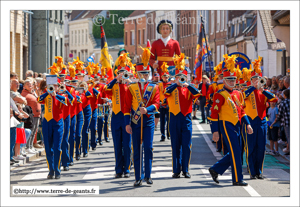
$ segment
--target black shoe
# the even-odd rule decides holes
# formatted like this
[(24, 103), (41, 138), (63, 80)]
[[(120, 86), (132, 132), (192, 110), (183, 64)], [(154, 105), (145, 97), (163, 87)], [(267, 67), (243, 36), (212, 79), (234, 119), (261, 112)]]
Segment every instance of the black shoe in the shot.
[(147, 183), (148, 184), (152, 185), (153, 183), (153, 182), (151, 178), (145, 178), (145, 180)]
[(63, 167), (64, 172), (65, 171), (69, 171), (69, 167), (67, 166), (65, 167)]
[(218, 184), (219, 184), (218, 175), (218, 173), (214, 170), (210, 168), (209, 167), (209, 171), (214, 181)]
[(290, 155), (290, 152), (288, 152), (283, 155)]
[(250, 179), (257, 179), (257, 177), (255, 176), (250, 175)]
[(95, 149), (93, 146), (92, 149), (93, 151), (96, 150), (96, 146)]
[(216, 152), (221, 152), (223, 150), (221, 149), (217, 149)]
[(130, 178), (130, 173), (125, 173), (124, 176), (124, 178)]
[(256, 175), (256, 178), (259, 179), (264, 179), (263, 175), (261, 173), (260, 175)]
[(13, 157), (10, 161), (15, 163), (19, 163), (19, 161), (14, 159)]
[(48, 174), (47, 179), (53, 179), (53, 175), (49, 175)]
[(248, 182), (247, 184), (246, 182), (242, 180), (243, 181), (235, 182), (232, 184), (235, 186), (248, 186)]
[(85, 153), (84, 152), (83, 157), (88, 157), (88, 155), (89, 154)]
[(61, 175), (55, 175), (55, 179), (60, 179), (61, 177)]
[(212, 143), (216, 143), (216, 142), (212, 140)]
[(160, 142), (166, 141), (165, 140), (165, 139), (161, 138)]
[(200, 124), (205, 124), (206, 122), (205, 121), (201, 121)]
[(175, 173), (171, 176), (174, 178), (180, 178), (180, 173)]
[(101, 141), (98, 143), (101, 145), (103, 145), (103, 142)]
[(199, 119), (195, 116), (194, 115), (192, 119), (194, 120), (198, 120)]
[(11, 162), (10, 160), (10, 165), (12, 165), (16, 163), (12, 161)]
[(191, 178), (191, 176), (189, 172), (184, 173), (183, 171), (183, 176), (184, 174), (185, 178)]
[(122, 173), (117, 173), (115, 176), (115, 178), (122, 178)]
[(134, 182), (134, 187), (137, 187), (142, 185), (142, 180), (139, 180)]
[(168, 140), (170, 140), (170, 137), (167, 137)]
[(69, 165), (72, 166), (75, 164), (72, 162), (71, 161)]
[(76, 155), (76, 160), (80, 160), (80, 155)]
[(108, 139), (104, 141), (108, 142), (106, 143), (109, 143), (111, 141)]

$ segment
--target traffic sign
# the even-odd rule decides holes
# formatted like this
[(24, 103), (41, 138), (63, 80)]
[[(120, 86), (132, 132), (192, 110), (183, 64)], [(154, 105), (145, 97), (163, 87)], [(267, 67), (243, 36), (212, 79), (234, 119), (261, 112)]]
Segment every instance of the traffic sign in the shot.
[(73, 58), (73, 54), (71, 52), (69, 55), (69, 58)]

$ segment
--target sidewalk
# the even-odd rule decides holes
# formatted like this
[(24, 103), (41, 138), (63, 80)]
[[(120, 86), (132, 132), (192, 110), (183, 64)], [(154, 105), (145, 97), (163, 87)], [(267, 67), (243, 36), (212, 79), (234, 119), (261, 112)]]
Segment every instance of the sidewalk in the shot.
[(38, 151), (34, 154), (27, 154), (27, 155), (23, 160), (19, 160), (18, 159), (19, 163), (16, 163), (10, 166), (10, 170), (13, 170), (17, 168), (18, 167), (22, 166), (31, 162), (35, 160), (40, 158), (40, 157), (45, 155), (45, 149), (43, 148), (36, 148), (37, 150)]
[[(285, 155), (285, 153), (283, 151), (284, 147), (285, 148), (283, 144), (278, 144), (278, 151), (280, 155), (280, 156), (289, 161), (290, 161), (290, 155)], [(270, 142), (267, 137), (267, 141), (266, 148), (267, 146), (266, 150), (270, 151)]]

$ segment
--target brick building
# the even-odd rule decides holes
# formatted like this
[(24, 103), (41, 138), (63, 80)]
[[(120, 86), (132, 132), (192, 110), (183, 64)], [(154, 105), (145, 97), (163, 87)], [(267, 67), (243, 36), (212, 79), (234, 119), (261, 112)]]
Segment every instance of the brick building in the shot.
[(124, 19), (123, 17), (124, 27), (124, 45), (127, 52), (128, 52), (133, 63), (137, 63), (141, 62), (140, 54), (141, 56), (143, 51), (139, 46), (146, 47), (147, 41), (147, 36), (149, 40), (150, 39), (152, 38), (151, 34), (147, 35), (146, 32), (147, 28), (147, 24), (145, 10), (137, 10)]
[(11, 10), (10, 13), (10, 21), (11, 19), (10, 26), (10, 71), (17, 73), (19, 78), (22, 79), (25, 77), (25, 74), (28, 69), (28, 60), (29, 62), (28, 53), (28, 39), (29, 31), (28, 33), (29, 14), (22, 11), (15, 10)]

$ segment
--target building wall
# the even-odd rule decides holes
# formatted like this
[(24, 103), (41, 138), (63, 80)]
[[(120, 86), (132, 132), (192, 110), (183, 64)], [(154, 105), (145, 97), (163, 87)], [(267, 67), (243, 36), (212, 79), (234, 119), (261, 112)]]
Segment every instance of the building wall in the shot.
[(74, 58), (70, 58), (67, 60), (72, 61), (77, 58), (77, 55), (79, 57), (81, 61), (86, 62), (87, 62), (87, 58), (93, 53), (94, 45), (90, 36), (91, 33), (92, 35), (92, 19), (85, 19), (81, 20), (77, 20), (71, 21), (69, 23), (69, 39), (70, 53), (72, 53)]
[(11, 27), (10, 28), (10, 71), (17, 73), (19, 78), (22, 79), (24, 78), (24, 75), (28, 69), (28, 19), (29, 15), (21, 11), (13, 10), (11, 10), (10, 17), (10, 23)]
[(277, 38), (284, 42), (286, 46), (286, 55), (287, 57), (290, 56), (290, 27), (288, 26), (275, 26), (273, 29), (273, 31), (276, 37)]

